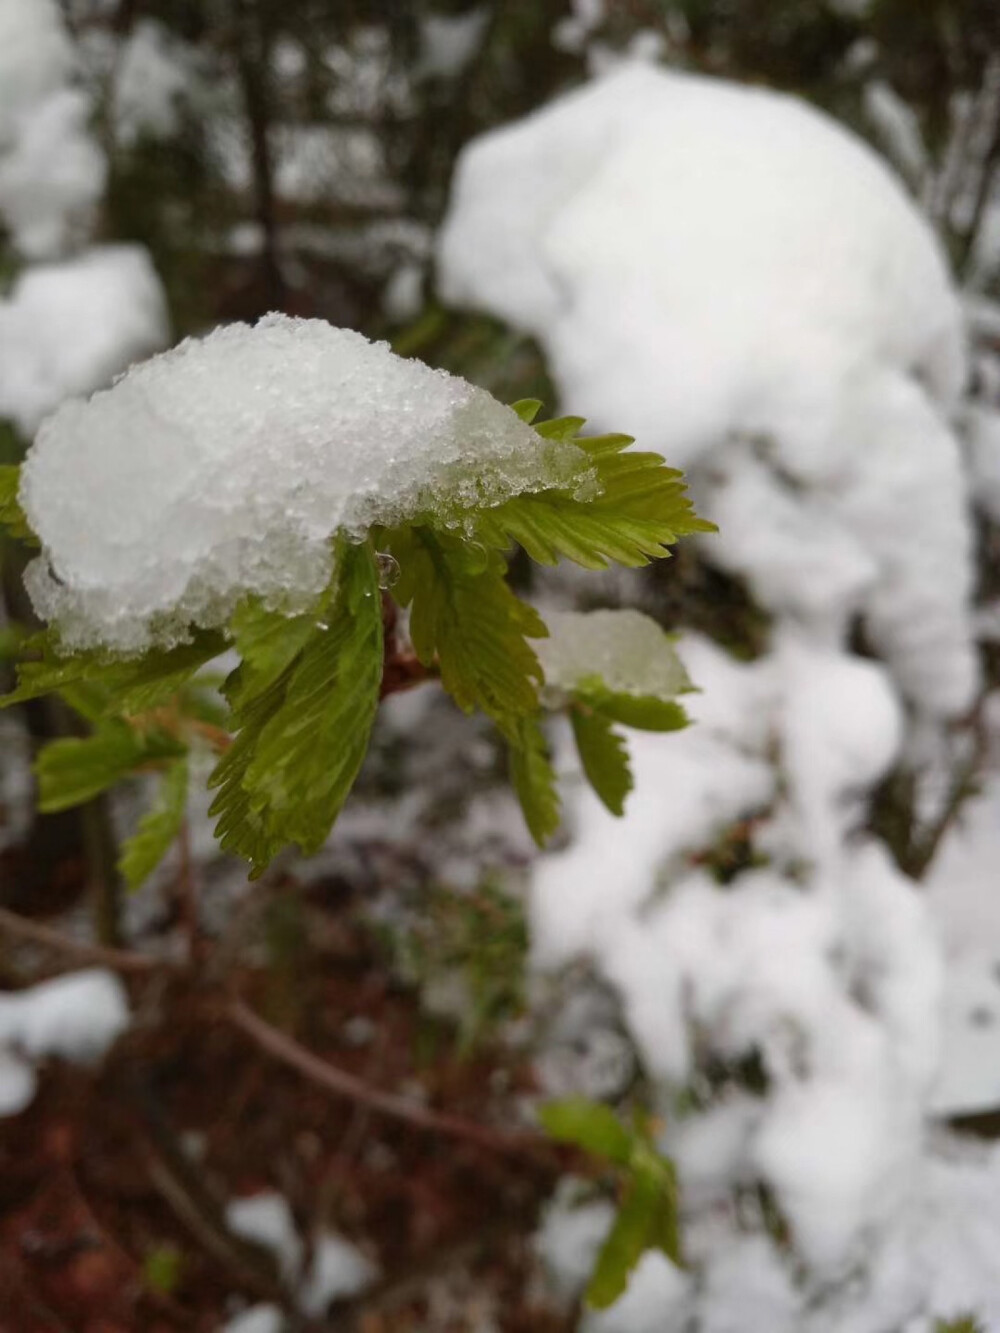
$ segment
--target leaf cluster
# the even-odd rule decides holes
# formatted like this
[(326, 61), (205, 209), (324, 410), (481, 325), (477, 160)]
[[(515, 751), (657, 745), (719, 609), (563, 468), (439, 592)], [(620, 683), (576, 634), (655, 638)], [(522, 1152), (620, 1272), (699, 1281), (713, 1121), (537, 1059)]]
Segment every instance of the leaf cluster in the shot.
[(679, 1227), (679, 1199), (676, 1172), (672, 1162), (659, 1153), (653, 1141), (651, 1124), (639, 1117), (634, 1127), (627, 1127), (606, 1105), (583, 1098), (570, 1098), (545, 1104), (538, 1113), (543, 1127), (553, 1139), (574, 1145), (616, 1167), (620, 1181), (620, 1200), (616, 1217), (599, 1253), (586, 1292), (587, 1303), (600, 1310), (612, 1305), (625, 1291), (632, 1274), (646, 1250), (659, 1250), (679, 1266), (682, 1262)]
[[(507, 553), (517, 544), (541, 564), (567, 559), (592, 570), (613, 562), (633, 566), (664, 557), (679, 537), (711, 528), (694, 515), (680, 475), (655, 454), (628, 452), (629, 436), (580, 437), (581, 418), (567, 417), (534, 425), (541, 439), (578, 448), (579, 472), (568, 482), (493, 505), (419, 515), (405, 527), (375, 530), (359, 545), (333, 537), (334, 573), (327, 589), (305, 613), (290, 616), (247, 598), (220, 630), (191, 629), (186, 642), (127, 660), (92, 651), (65, 653), (52, 629), (23, 644), (17, 688), (1, 702), (6, 705), (57, 692), (90, 724), (90, 735), (50, 745), (38, 762), (44, 808), (63, 808), (138, 773), (159, 773), (160, 791), (122, 859), (128, 881), (139, 883), (165, 851), (184, 818), (191, 747), (206, 742), (218, 758), (210, 779), (221, 847), (245, 858), (256, 877), (289, 842), (310, 853), (321, 846), (351, 790), (365, 756), (384, 681), (383, 601), (408, 612), (413, 651), (426, 674), (434, 674), (462, 710), (481, 710), (492, 720), (509, 749), (511, 774), (529, 829), (542, 844), (560, 822), (556, 779), (543, 726), (543, 671), (532, 642), (549, 634), (537, 610), (517, 597), (507, 582)], [(632, 784), (624, 738), (616, 726), (670, 730), (687, 721), (675, 700), (615, 694), (597, 677), (582, 682), (566, 703), (584, 772), (607, 807), (619, 815)], [(0, 521), (21, 538), (32, 538), (17, 500), (17, 469), (0, 468)], [(208, 662), (232, 649), (240, 661), (221, 687), (226, 706), (221, 715), (198, 682)], [(391, 593), (379, 587), (379, 556), (390, 555), (401, 571)], [(534, 423), (539, 403), (515, 404), (521, 418)]]

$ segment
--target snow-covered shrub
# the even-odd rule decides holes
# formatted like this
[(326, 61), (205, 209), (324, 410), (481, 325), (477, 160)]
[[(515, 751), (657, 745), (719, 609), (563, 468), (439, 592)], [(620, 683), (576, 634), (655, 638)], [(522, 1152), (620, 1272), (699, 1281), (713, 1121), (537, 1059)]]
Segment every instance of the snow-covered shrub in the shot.
[[(584, 958), (615, 991), (667, 1126), (660, 1142), (679, 1164), (690, 1276), (648, 1263), (605, 1328), (728, 1330), (931, 1330), (936, 1317), (972, 1307), (994, 1319), (999, 1295), (992, 1264), (957, 1254), (936, 1201), (958, 1181), (948, 1153), (927, 1142), (929, 1118), (940, 1098), (944, 971), (940, 938), (926, 903), (866, 827), (870, 794), (910, 743), (904, 722), (916, 713), (926, 734), (968, 709), (979, 685), (971, 600), (973, 525), (959, 435), (966, 357), (960, 307), (935, 237), (890, 172), (866, 146), (800, 102), (768, 92), (629, 64), (515, 124), (482, 136), (463, 151), (438, 253), (445, 299), (491, 312), (539, 338), (560, 391), (601, 427), (613, 419), (685, 466), (701, 508), (721, 529), (702, 555), (744, 579), (773, 620), (768, 651), (740, 664), (694, 633), (682, 636), (677, 652), (702, 691), (688, 706), (698, 724), (675, 738), (632, 737), (637, 789), (622, 821), (612, 821), (575, 777), (580, 763), (567, 752), (569, 846), (542, 858), (532, 874), (530, 924), (535, 967), (548, 975)], [(545, 1225), (548, 1248), (576, 1225), (564, 1211)], [(882, 661), (856, 655), (857, 629)]]

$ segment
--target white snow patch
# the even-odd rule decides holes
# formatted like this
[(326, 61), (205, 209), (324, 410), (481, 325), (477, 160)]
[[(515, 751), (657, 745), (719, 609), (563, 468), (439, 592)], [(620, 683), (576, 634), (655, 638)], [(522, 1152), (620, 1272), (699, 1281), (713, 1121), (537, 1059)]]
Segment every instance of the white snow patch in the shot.
[(181, 104), (189, 92), (196, 73), (194, 53), (176, 38), (157, 20), (142, 19), (136, 23), (119, 54), (112, 91), (115, 131), (120, 143), (130, 147), (143, 135), (167, 139), (179, 129)]
[(303, 1248), (289, 1205), (283, 1195), (272, 1191), (264, 1191), (255, 1195), (230, 1201), (224, 1210), (227, 1227), (237, 1236), (265, 1247), (274, 1253), (286, 1282), (297, 1278), (301, 1267)]
[(56, 255), (88, 221), (104, 185), (106, 168), (103, 156), (88, 132), (89, 104), (85, 94), (71, 86), (77, 63), (55, 0), (0, 0), (0, 216), (19, 250), (31, 259)]
[(337, 1299), (354, 1297), (359, 1294), (373, 1281), (377, 1271), (372, 1263), (353, 1245), (341, 1237), (331, 1233), (322, 1233), (315, 1242), (312, 1265), (299, 1294), (299, 1301), (304, 1314), (314, 1318), (322, 1317), (331, 1302)]
[(419, 20), (420, 52), (415, 73), (416, 77), (453, 79), (459, 75), (475, 57), (481, 46), (489, 24), (490, 10), (486, 5), (455, 15), (425, 13)]
[(583, 478), (586, 459), (574, 446), (548, 442), (483, 390), (318, 320), (268, 316), (254, 327), (231, 325), (134, 367), (109, 390), (64, 405), (42, 425), (22, 470), (21, 501), (45, 552), (26, 577), (38, 613), (58, 623), (66, 644), (138, 651), (154, 641), (175, 642), (190, 624), (219, 625), (245, 593), (253, 592), (288, 610), (308, 605), (330, 580), (332, 533), (362, 536), (373, 523), (395, 524), (421, 511), (497, 503), (511, 495)]
[(95, 968), (71, 973), (37, 984), (22, 991), (0, 994), (0, 1096), (4, 1114), (16, 1114), (31, 1102), (35, 1088), (34, 1074), (29, 1062), (54, 1057), (85, 1064), (99, 1061), (130, 1024), (127, 995), (121, 981), (108, 971)]
[(0, 301), (0, 417), (11, 417), (25, 436), (32, 435), (43, 418), (68, 397), (92, 391), (108, 383), (135, 359), (146, 356), (167, 342), (167, 319), (163, 292), (144, 248), (119, 244), (92, 249), (74, 260), (28, 267), (15, 282), (8, 298)]
[(220, 1329), (220, 1333), (281, 1333), (285, 1326), (284, 1317), (279, 1307), (275, 1305), (262, 1303), (248, 1308), (227, 1321)]
[(587, 679), (597, 677), (611, 692), (666, 700), (691, 689), (691, 682), (668, 636), (651, 617), (630, 609), (585, 612), (545, 612), (545, 621), (550, 637), (538, 640), (535, 649), (544, 671), (546, 686), (557, 691), (571, 692)]

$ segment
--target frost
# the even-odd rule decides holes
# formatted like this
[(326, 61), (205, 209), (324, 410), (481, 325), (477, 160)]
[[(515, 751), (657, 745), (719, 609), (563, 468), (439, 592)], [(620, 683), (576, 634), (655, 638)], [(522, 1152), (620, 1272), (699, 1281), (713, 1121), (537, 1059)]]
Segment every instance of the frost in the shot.
[(705, 555), (744, 575), (768, 610), (796, 618), (829, 643), (842, 638), (859, 615), (909, 697), (931, 714), (959, 714), (970, 702), (977, 676), (970, 625), (971, 531), (959, 445), (947, 422), (966, 375), (961, 312), (933, 235), (887, 167), (863, 143), (806, 105), (784, 95), (631, 64), (515, 124), (482, 136), (463, 151), (439, 249), (440, 284), (445, 299), (484, 308), (540, 337), (562, 397), (599, 429), (626, 430), (688, 472), (702, 513), (720, 523), (721, 536), (705, 541)]
[(27, 576), (38, 613), (57, 622), (67, 645), (138, 651), (152, 642), (175, 642), (190, 624), (219, 625), (246, 593), (256, 593), (282, 609), (300, 609), (321, 591), (331, 575), (331, 535), (339, 530), (358, 540), (372, 524), (395, 524), (430, 510), (445, 517), (463, 507), (495, 504), (512, 495), (570, 481), (581, 473), (581, 454), (574, 446), (545, 442), (511, 410), (480, 389), (326, 323), (271, 315), (254, 327), (228, 326), (133, 368), (111, 388), (84, 402), (69, 402), (43, 424), (24, 466), (20, 498), (46, 553)]
[(545, 617), (550, 637), (538, 641), (536, 649), (548, 688), (570, 693), (583, 682), (596, 676), (612, 692), (667, 700), (691, 688), (690, 680), (669, 638), (653, 619), (635, 610), (596, 610), (588, 613), (548, 612)]

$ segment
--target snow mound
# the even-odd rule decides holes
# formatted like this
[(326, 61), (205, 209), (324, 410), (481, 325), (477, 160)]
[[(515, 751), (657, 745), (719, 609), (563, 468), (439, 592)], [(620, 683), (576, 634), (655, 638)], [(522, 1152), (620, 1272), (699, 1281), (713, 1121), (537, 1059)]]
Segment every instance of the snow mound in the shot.
[(655, 621), (634, 609), (586, 611), (586, 613), (547, 612), (545, 618), (550, 637), (539, 640), (535, 648), (543, 668), (547, 687), (570, 693), (584, 681), (595, 676), (613, 693), (669, 699), (691, 688), (690, 680), (669, 638)]
[(321, 592), (331, 576), (331, 535), (338, 531), (360, 539), (372, 524), (394, 524), (431, 510), (446, 518), (462, 507), (494, 504), (514, 495), (580, 477), (583, 454), (573, 446), (548, 442), (485, 391), (322, 321), (270, 315), (254, 326), (228, 326), (134, 367), (111, 388), (84, 402), (68, 402), (41, 426), (23, 469), (21, 500), (45, 553), (26, 578), (38, 613), (58, 623), (66, 644), (137, 652), (153, 642), (175, 642), (191, 624), (219, 625), (243, 595), (254, 592), (284, 610), (300, 609)]
[(16, 281), (7, 300), (0, 300), (0, 417), (11, 418), (26, 437), (32, 435), (43, 418), (69, 396), (86, 393), (108, 383), (134, 360), (159, 349), (168, 339), (167, 313), (161, 286), (145, 249), (131, 244), (95, 248), (70, 261), (30, 266)]
[(540, 338), (563, 399), (599, 429), (626, 430), (688, 471), (703, 513), (719, 522), (722, 536), (705, 541), (705, 555), (741, 572), (770, 610), (796, 618), (834, 642), (859, 613), (911, 699), (935, 715), (964, 710), (977, 681), (970, 626), (971, 540), (960, 451), (946, 419), (965, 381), (961, 312), (933, 235), (885, 164), (852, 134), (792, 97), (631, 63), (525, 119), (475, 140), (463, 151), (439, 248), (440, 287), (445, 300), (486, 309)]

